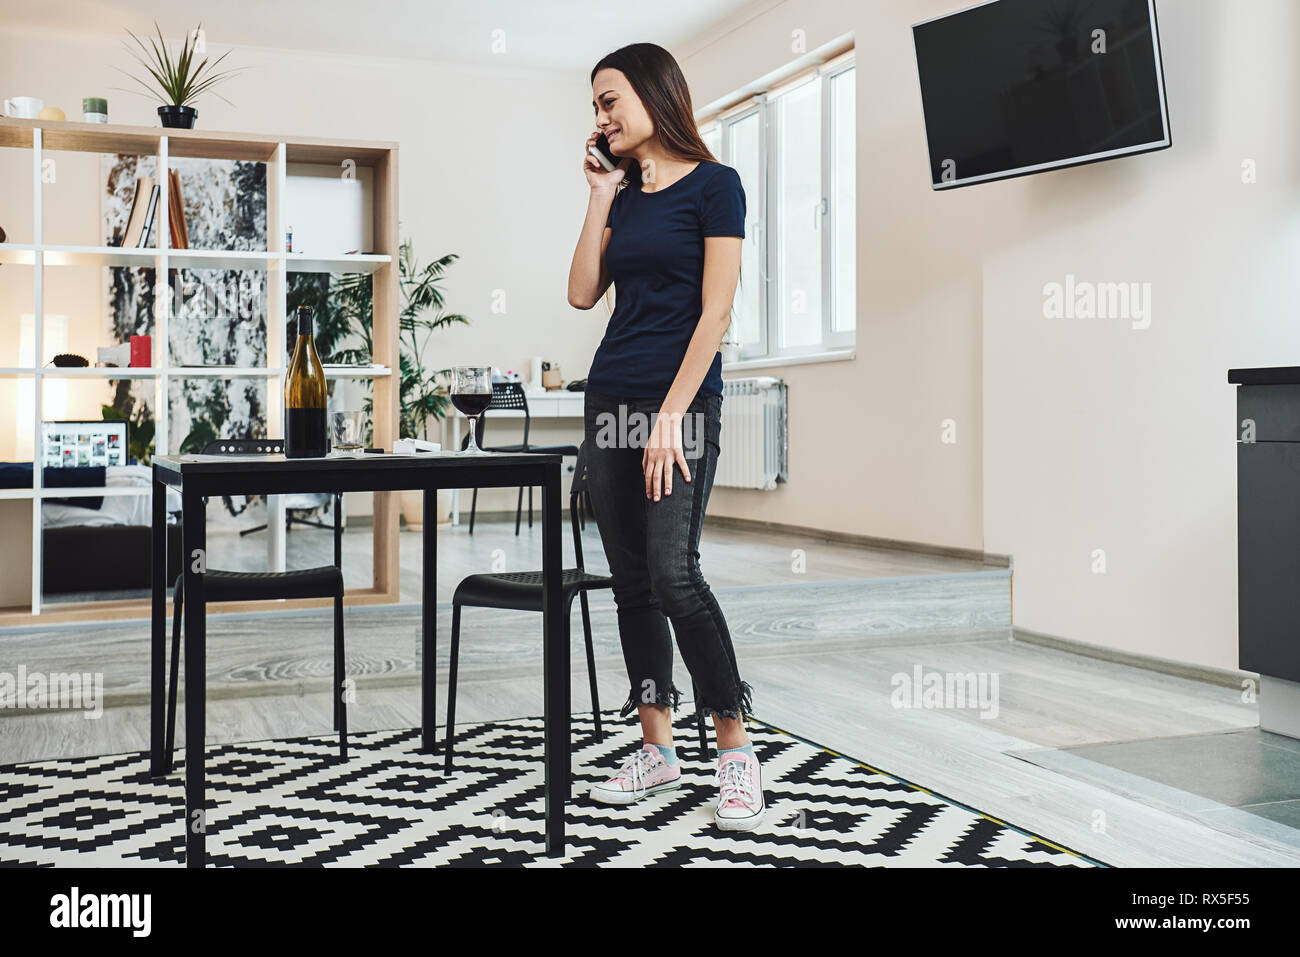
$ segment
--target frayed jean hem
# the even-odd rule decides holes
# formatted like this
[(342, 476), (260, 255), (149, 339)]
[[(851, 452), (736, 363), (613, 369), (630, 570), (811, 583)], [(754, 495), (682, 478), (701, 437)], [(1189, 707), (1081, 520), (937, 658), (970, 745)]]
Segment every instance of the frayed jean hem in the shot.
[(642, 700), (643, 696), (638, 694), (637, 688), (632, 688), (626, 701), (619, 712), (619, 717), (625, 717), (640, 705), (653, 705), (668, 706), (672, 710), (678, 710), (680, 703), (681, 691), (671, 682), (669, 689), (656, 695), (653, 701)]
[(752, 715), (752, 706), (751, 702), (752, 690), (748, 682), (740, 681), (741, 690), (738, 696), (738, 700), (734, 702), (732, 707), (716, 709), (708, 705), (699, 704), (699, 712), (705, 716), (714, 716), (739, 720), (748, 715)]

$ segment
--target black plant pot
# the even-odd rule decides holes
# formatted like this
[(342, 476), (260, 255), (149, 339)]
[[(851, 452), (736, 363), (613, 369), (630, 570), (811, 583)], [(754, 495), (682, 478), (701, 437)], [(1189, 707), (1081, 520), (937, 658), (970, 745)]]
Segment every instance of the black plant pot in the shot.
[(194, 107), (168, 105), (158, 107), (157, 111), (163, 127), (189, 129), (194, 128), (197, 116), (197, 111)]

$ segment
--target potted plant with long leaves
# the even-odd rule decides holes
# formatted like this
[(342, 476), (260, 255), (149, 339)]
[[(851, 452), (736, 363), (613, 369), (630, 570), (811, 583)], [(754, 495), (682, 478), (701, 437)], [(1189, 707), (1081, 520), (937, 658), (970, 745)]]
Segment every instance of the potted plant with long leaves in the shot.
[[(465, 315), (444, 312), (445, 298), (440, 284), (448, 267), (460, 257), (453, 252), (424, 265), (418, 263), (409, 238), (401, 243), (398, 256), (401, 305), (399, 316), (399, 430), (402, 437), (428, 438), (431, 423), (441, 423), (452, 407), (447, 386), (452, 369), (428, 369), (425, 358), (428, 342), (434, 331), (457, 323), (470, 324)], [(288, 297), (289, 315), (299, 305), (312, 305), (327, 362), (362, 365), (372, 362), (373, 287), (370, 274), (331, 275), (326, 289), (300, 273), (303, 278), (291, 283)], [(423, 523), (423, 496), (420, 491), (401, 493), (401, 511), (409, 526), (418, 527)], [(444, 519), (450, 498), (450, 491), (440, 489), (438, 522)], [(351, 335), (360, 341), (355, 347), (342, 344)], [(373, 413), (373, 398), (368, 397), (364, 404), (366, 412)]]
[[(162, 101), (157, 111), (163, 127), (192, 129), (197, 121), (197, 109), (190, 104), (199, 96), (236, 73), (240, 69), (215, 70), (230, 50), (210, 62), (208, 58), (197, 59), (202, 53), (202, 23), (187, 36), (179, 51), (173, 56), (155, 20), (156, 41), (150, 36), (148, 45), (138, 36), (127, 29), (139, 50), (122, 40), (127, 49), (147, 71), (154, 81), (152, 85), (141, 77), (120, 71), (144, 88), (147, 95)], [(226, 98), (212, 91), (217, 96), (229, 103)], [(136, 93), (135, 89), (122, 91)]]

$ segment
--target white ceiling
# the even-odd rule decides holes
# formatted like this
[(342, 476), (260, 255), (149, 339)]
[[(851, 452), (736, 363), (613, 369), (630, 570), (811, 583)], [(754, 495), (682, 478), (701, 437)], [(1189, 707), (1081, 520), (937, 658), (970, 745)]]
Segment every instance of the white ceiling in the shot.
[[(654, 0), (650, 4), (626, 0), (219, 0), (0, 0), (0, 23), (127, 37), (124, 29), (152, 32), (155, 19), (167, 40), (180, 39), (202, 20), (210, 44), (298, 49), (327, 53), (398, 57), (533, 69), (560, 70), (590, 69), (603, 54), (627, 43), (646, 41), (661, 44), (680, 58), (694, 52), (686, 43), (733, 14), (750, 8), (756, 14), (781, 0)], [(505, 53), (493, 52), (494, 31), (503, 31)]]

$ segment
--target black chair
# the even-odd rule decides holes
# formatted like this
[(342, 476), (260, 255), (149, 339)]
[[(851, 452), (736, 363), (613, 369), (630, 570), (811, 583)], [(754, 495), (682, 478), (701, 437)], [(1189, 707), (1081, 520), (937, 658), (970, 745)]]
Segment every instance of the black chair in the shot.
[[(574, 445), (552, 445), (546, 446), (530, 445), (529, 438), (531, 419), (526, 395), (520, 382), (493, 382), (493, 396), (487, 410), (519, 409), (524, 412), (524, 435), (522, 443), (502, 446), (487, 446), (483, 445), (484, 425), (487, 415), (479, 415), (475, 437), (476, 441), (485, 451), (539, 453), (557, 453), (567, 456), (577, 456), (579, 450)], [(524, 487), (520, 486), (517, 507), (515, 535), (519, 535)], [(473, 534), (476, 508), (477, 491), (476, 487), (473, 493), (469, 533)], [(528, 486), (529, 512), (529, 528), (533, 528), (533, 486)], [(469, 438), (468, 432), (462, 442), (462, 450), (467, 447)], [(583, 516), (583, 526), (585, 529), (585, 510)]]
[[(539, 571), (476, 574), (468, 576), (459, 583), (453, 597), (452, 634), (448, 696), (445, 767), (448, 772), (452, 769), (461, 607), (472, 606), (542, 612), (543, 573)], [(585, 572), (577, 514), (579, 500), (586, 490), (585, 444), (576, 449), (577, 462), (570, 494), (570, 514), (575, 546), (576, 568), (563, 570), (564, 633), (558, 639), (568, 643), (572, 601), (576, 594), (580, 598), (592, 704), (597, 740), (603, 741), (587, 594), (591, 590), (611, 587), (614, 579)], [(697, 721), (701, 756), (708, 755), (703, 716), (697, 706)], [(698, 702), (694, 681), (692, 685), (694, 699)], [(426, 662), (426, 667), (433, 667), (433, 662)]]
[[(285, 532), (290, 533), (294, 523), (328, 530), (334, 527), (319, 521), (313, 521), (305, 517), (331, 505), (332, 496), (328, 493), (293, 493), (285, 496)], [(224, 448), (232, 448), (241, 442), (254, 442), (253, 452), (260, 449), (263, 453), (277, 440), (216, 440), (205, 445), (204, 454), (221, 454)], [(223, 495), (222, 499), (230, 516), (237, 517), (242, 514), (249, 504), (249, 498), (245, 496), (244, 504), (236, 509), (231, 495)], [(240, 531), (239, 535), (243, 537), (268, 529), (268, 525), (264, 523)], [(282, 444), (275, 448), (282, 449)]]
[[(343, 608), (344, 587), (341, 566), (341, 493), (334, 493), (334, 564), (312, 568), (274, 572), (237, 572), (208, 568), (204, 574), (204, 593), (206, 603), (275, 599), (334, 598), (334, 728), (339, 734), (339, 759), (347, 761), (347, 724), (343, 682), (345, 678)], [(183, 573), (174, 582), (174, 620), (171, 653), (164, 773), (171, 773), (173, 760), (183, 601)], [(202, 454), (275, 454), (283, 452), (283, 439), (225, 439), (208, 442)]]

